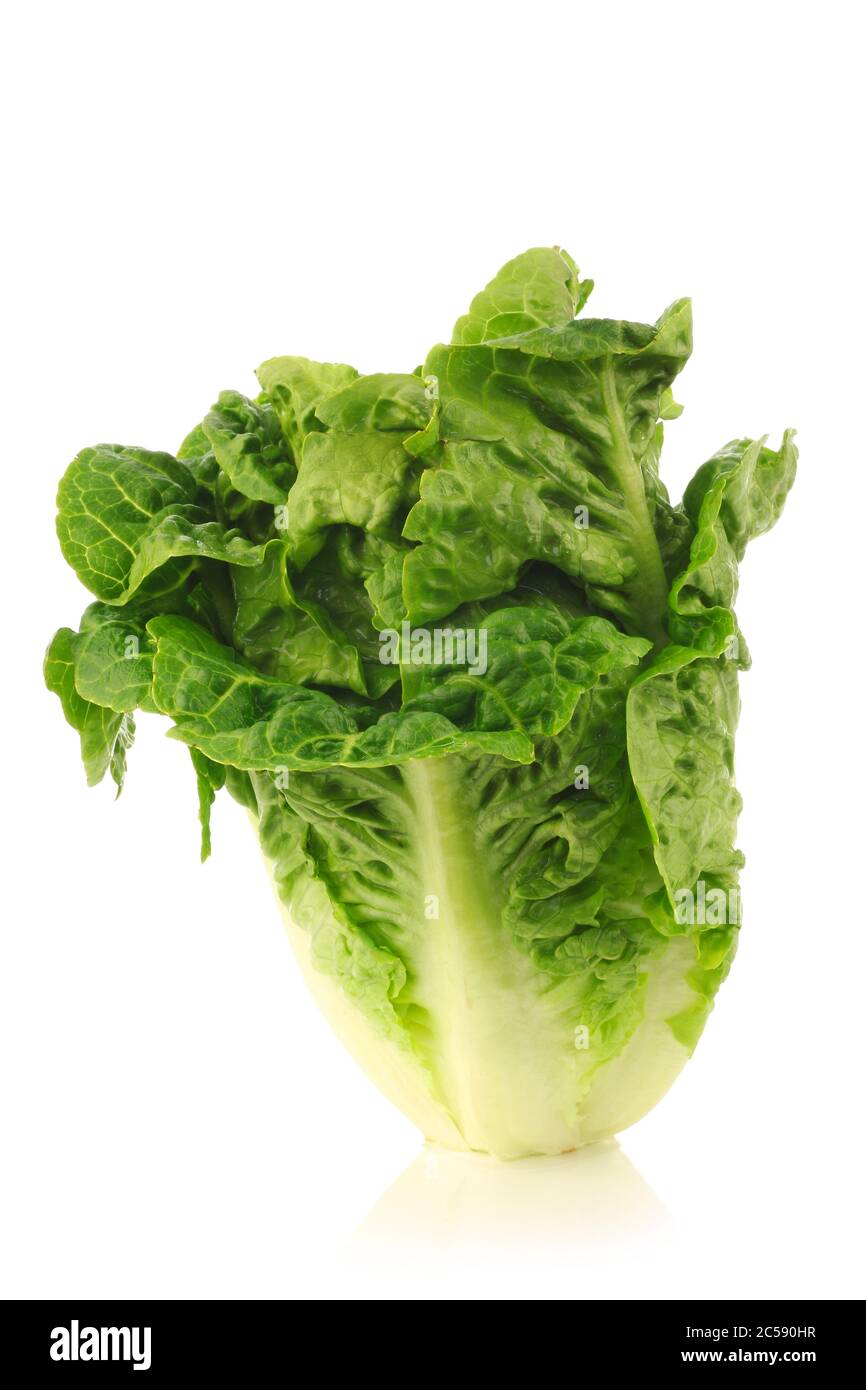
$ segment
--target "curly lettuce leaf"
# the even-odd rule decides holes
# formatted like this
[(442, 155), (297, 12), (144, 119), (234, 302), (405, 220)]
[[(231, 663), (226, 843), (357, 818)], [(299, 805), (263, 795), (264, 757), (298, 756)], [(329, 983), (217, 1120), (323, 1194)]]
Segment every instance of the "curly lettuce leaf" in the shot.
[[(158, 708), (175, 720), (173, 735), (215, 760), (246, 770), (301, 770), (330, 765), (384, 766), (464, 750), (495, 752), (514, 761), (531, 762), (534, 735), (556, 730), (568, 720), (579, 698), (601, 675), (618, 666), (635, 665), (648, 645), (625, 637), (600, 620), (586, 619), (573, 631), (549, 619), (543, 626), (518, 608), (510, 608), (490, 621), (491, 664), (487, 672), (473, 676), (470, 689), (463, 673), (446, 666), (425, 670), (417, 695), (405, 701), (401, 710), (378, 716), (370, 707), (341, 704), (325, 693), (290, 684), (255, 670), (191, 621), (178, 617), (156, 618), (147, 627), (157, 646), (153, 660), (153, 697)], [(533, 664), (523, 681), (513, 681), (514, 643), (525, 643), (534, 626)]]
[(733, 883), (743, 858), (733, 847), (741, 801), (734, 785), (734, 737), (739, 711), (737, 671), (749, 662), (733, 608), (738, 586), (738, 565), (749, 539), (765, 532), (777, 517), (794, 477), (797, 453), (789, 430), (777, 452), (767, 448), (764, 441), (740, 440), (726, 446), (699, 470), (686, 492), (685, 506), (696, 528), (686, 569), (672, 583), (669, 598), (669, 629), (673, 640), (634, 681), (629, 695), (628, 736), (631, 770), (653, 840), (655, 856), (671, 902), (679, 890), (693, 889), (699, 880)]
[(181, 557), (215, 560), (231, 564), (248, 565), (260, 563), (261, 549), (237, 532), (225, 528), (196, 503), (196, 483), (188, 468), (169, 454), (114, 445), (101, 445), (81, 451), (69, 466), (59, 486), (57, 529), (63, 555), (89, 590), (106, 603), (123, 604), (133, 597), (143, 584), (169, 561)]
[(280, 427), (276, 414), (270, 404), (252, 402), (238, 392), (224, 391), (202, 425), (203, 434), (211, 448), (216, 462), (235, 490), (250, 500), (278, 505), (285, 503), (296, 472), (293, 459)]
[(767, 531), (778, 516), (794, 478), (797, 454), (792, 431), (787, 431), (778, 452), (766, 447), (765, 441), (738, 440), (727, 445), (702, 466), (686, 490), (684, 505), (695, 529), (687, 565), (672, 583), (668, 603), (668, 629), (672, 641), (716, 656), (728, 649), (746, 667), (749, 658), (733, 612), (738, 588), (738, 564), (750, 539)]
[(77, 634), (68, 628), (62, 628), (55, 634), (46, 654), (44, 666), (45, 681), (49, 690), (58, 695), (66, 721), (79, 733), (82, 759), (89, 786), (97, 785), (108, 771), (120, 792), (122, 788), (126, 769), (126, 754), (134, 739), (135, 726), (132, 716), (84, 699), (75, 685), (75, 647)]
[(251, 568), (238, 568), (233, 577), (236, 606), (232, 639), (237, 650), (258, 669), (295, 685), (314, 684), (343, 687), (360, 695), (370, 695), (361, 653), (331, 617), (325, 605), (304, 594), (289, 573), (289, 542), (277, 538), (265, 546), (261, 564)]
[(687, 359), (692, 345), (690, 305), (680, 300), (654, 326), (583, 319), (559, 328), (541, 328), (481, 346), (435, 348), (424, 369), (438, 379), (443, 444), (430, 460), (420, 479), (420, 499), (408, 516), (403, 535), (417, 543), (404, 566), (404, 594), (409, 614), (417, 623), (441, 616), (462, 603), (513, 588), (528, 561), (552, 562), (582, 587), (591, 601), (636, 632), (663, 643), (667, 582), (640, 465), (653, 441), (664, 394)]
[(329, 431), (308, 436), (304, 446), (297, 482), (289, 495), (285, 530), (292, 546), (292, 564), (302, 570), (325, 543), (328, 527), (346, 524), (395, 541), (400, 535), (394, 519), (405, 515), (418, 491), (413, 459), (403, 448), (399, 438), (389, 432), (359, 431), (348, 433)]
[(459, 319), (452, 332), (451, 341), (454, 345), (468, 346), (543, 327), (558, 327), (569, 323), (581, 310), (593, 288), (592, 280), (580, 281), (578, 268), (570, 256), (558, 248), (535, 248), (509, 261), (473, 300), (468, 313)]
[(257, 376), (266, 398), (275, 411), (285, 438), (295, 459), (299, 459), (304, 442), (308, 434), (322, 429), (322, 424), (317, 415), (317, 409), (331, 396), (354, 380), (359, 373), (347, 364), (321, 363), (301, 357), (285, 356), (269, 359), (258, 368)]

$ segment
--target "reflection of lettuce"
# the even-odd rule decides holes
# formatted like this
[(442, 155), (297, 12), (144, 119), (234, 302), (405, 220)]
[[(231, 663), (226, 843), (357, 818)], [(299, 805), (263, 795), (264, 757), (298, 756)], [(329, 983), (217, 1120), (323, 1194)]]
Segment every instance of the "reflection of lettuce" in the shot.
[[(223, 784), (253, 813), (310, 984), (345, 1041), (376, 1081), (435, 1140), (507, 1156), (565, 1150), (628, 1126), (661, 1097), (694, 1046), (735, 948), (739, 913), (717, 909), (734, 901), (741, 855), (733, 848), (739, 801), (732, 779), (739, 671), (749, 660), (734, 612), (738, 564), (748, 540), (773, 526), (794, 476), (796, 452), (789, 433), (775, 452), (760, 441), (734, 440), (701, 467), (676, 506), (658, 476), (663, 423), (678, 413), (670, 388), (691, 351), (690, 303), (677, 300), (654, 326), (577, 317), (592, 287), (562, 251), (537, 249), (509, 262), (415, 373), (361, 376), (348, 366), (277, 357), (261, 367), (256, 399), (226, 391), (174, 456), (111, 444), (82, 450), (60, 483), (58, 529), (64, 556), (96, 597), (76, 631), (61, 628), (47, 652), (46, 679), (80, 736), (88, 780), (123, 779), (136, 708), (165, 713), (193, 758), (206, 854), (211, 802)], [(401, 665), (382, 661), (401, 633)], [(682, 913), (684, 895), (703, 910)]]

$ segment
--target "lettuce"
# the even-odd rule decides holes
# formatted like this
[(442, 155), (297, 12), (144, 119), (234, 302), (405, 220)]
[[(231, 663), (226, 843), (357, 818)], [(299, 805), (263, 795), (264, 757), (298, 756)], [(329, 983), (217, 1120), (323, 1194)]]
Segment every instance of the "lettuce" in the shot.
[(578, 317), (593, 287), (563, 251), (535, 248), (507, 264), (415, 373), (360, 375), (351, 367), (284, 356), (263, 364), (255, 398), (225, 391), (173, 455), (111, 444), (84, 449), (69, 466), (58, 491), (58, 533), (63, 555), (95, 597), (76, 630), (61, 628), (46, 654), (45, 679), (78, 734), (89, 782), (109, 774), (121, 789), (138, 708), (170, 717), (170, 736), (188, 747), (198, 788), (203, 858), (210, 851), (209, 809), (223, 785), (251, 813), (309, 984), (342, 1038), (376, 1082), (434, 1141), (508, 1156), (565, 1151), (631, 1125), (661, 1097), (693, 1050), (734, 954), (740, 922), (733, 749), (740, 673), (749, 658), (734, 612), (739, 564), (748, 541), (774, 525), (795, 475), (796, 451), (789, 431), (775, 451), (762, 440), (733, 440), (699, 469), (679, 505), (671, 502), (658, 470), (665, 421), (680, 413), (670, 388), (691, 352), (691, 305), (679, 299), (652, 325)]

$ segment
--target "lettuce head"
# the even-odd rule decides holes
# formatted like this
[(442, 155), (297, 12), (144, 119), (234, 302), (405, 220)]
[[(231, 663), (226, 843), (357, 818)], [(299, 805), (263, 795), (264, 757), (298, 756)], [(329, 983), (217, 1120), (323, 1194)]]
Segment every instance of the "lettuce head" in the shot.
[(581, 316), (592, 286), (562, 250), (534, 248), (507, 264), (415, 371), (361, 375), (349, 366), (280, 356), (259, 367), (257, 395), (225, 391), (173, 454), (108, 443), (81, 450), (59, 484), (57, 531), (64, 556), (94, 597), (76, 629), (61, 628), (49, 646), (44, 675), (79, 738), (88, 781), (123, 781), (137, 710), (162, 713), (189, 754), (198, 788), (203, 858), (210, 851), (209, 808), (223, 786), (249, 811), (276, 886), (290, 937), (315, 996), (357, 1061), (432, 1141), (507, 1157), (566, 1151), (631, 1125), (661, 1097), (693, 1050), (735, 951), (740, 922), (733, 755), (739, 676), (749, 657), (733, 608), (746, 543), (775, 524), (795, 474), (796, 451), (789, 431), (776, 451), (763, 440), (733, 439), (699, 468), (680, 503), (672, 503), (659, 472), (664, 422), (679, 413), (670, 388), (691, 353), (690, 301), (675, 301), (653, 325)]

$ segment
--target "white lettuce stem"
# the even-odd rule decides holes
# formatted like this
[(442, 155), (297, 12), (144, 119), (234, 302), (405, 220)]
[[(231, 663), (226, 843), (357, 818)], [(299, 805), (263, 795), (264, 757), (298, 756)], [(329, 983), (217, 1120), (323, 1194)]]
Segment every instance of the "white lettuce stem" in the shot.
[(437, 916), (423, 919), (423, 938), (415, 965), (415, 996), (431, 1020), (434, 1042), (427, 1060), (442, 1100), (470, 1147), (509, 1157), (532, 1152), (559, 1152), (580, 1143), (577, 1122), (581, 1061), (574, 1047), (573, 997), (567, 1009), (554, 982), (543, 977), (527, 954), (517, 948), (503, 922), (501, 894), (489, 877), (461, 798), (461, 783), (452, 759), (430, 758), (407, 763), (402, 771), (414, 802), (418, 823), (418, 913), (422, 917), (425, 903), (434, 905)]

